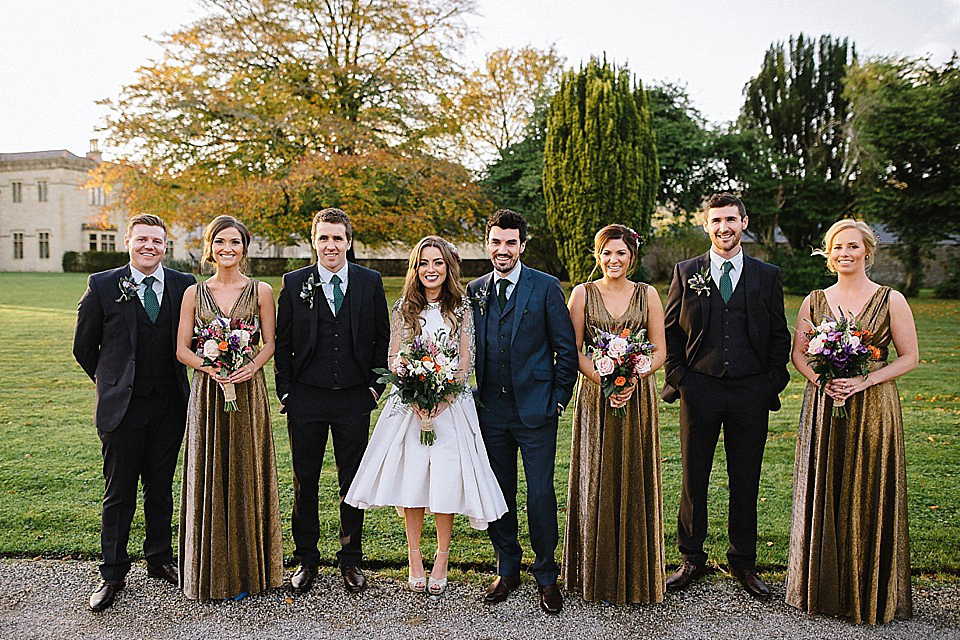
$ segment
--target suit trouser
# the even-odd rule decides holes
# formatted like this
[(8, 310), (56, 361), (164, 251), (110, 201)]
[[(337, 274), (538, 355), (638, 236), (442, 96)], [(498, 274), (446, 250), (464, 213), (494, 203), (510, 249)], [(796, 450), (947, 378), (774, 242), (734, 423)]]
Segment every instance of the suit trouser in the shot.
[(136, 509), (138, 482), (142, 482), (145, 526), (144, 556), (151, 564), (167, 564), (173, 561), (171, 524), (173, 508), (172, 483), (185, 428), (185, 407), (177, 389), (164, 394), (132, 395), (125, 417), (114, 431), (97, 431), (102, 444), (103, 470), (105, 489), (102, 508), (101, 546), (103, 562), (100, 566), (101, 577), (106, 580), (121, 580), (128, 573), (131, 563), (127, 550), (131, 524)]
[(703, 548), (707, 532), (707, 493), (715, 450), (722, 426), (729, 487), (728, 520), (729, 549), (726, 556), (731, 567), (740, 570), (753, 568), (756, 560), (757, 520), (757, 504), (762, 459), (768, 430), (770, 383), (765, 374), (736, 378), (717, 378), (688, 370), (681, 383), (680, 426), (683, 484), (678, 520), (678, 546), (685, 559), (703, 565), (708, 560)]
[[(295, 490), (292, 529), (295, 546), (294, 555), (303, 565), (319, 565), (319, 481), (328, 435), (332, 434), (339, 490), (339, 540), (342, 548), (336, 553), (340, 567), (358, 565), (362, 558), (362, 536), (364, 512), (344, 501), (361, 462), (367, 444), (370, 425), (370, 412), (350, 414), (344, 410), (341, 418), (323, 414), (324, 397), (339, 391), (297, 385), (292, 406), (288, 407), (288, 430), (291, 448)], [(373, 399), (368, 388), (343, 390), (344, 394), (361, 393), (362, 401), (352, 405), (365, 408)]]
[(518, 482), (517, 454), (519, 450), (523, 463), (527, 487), (527, 514), (531, 546), (536, 557), (532, 572), (538, 584), (555, 584), (559, 573), (559, 568), (554, 558), (558, 540), (557, 505), (554, 483), (554, 468), (556, 452), (558, 421), (556, 416), (543, 425), (533, 428), (525, 426), (517, 416), (509, 417), (480, 408), (481, 431), (492, 469), (504, 496), (509, 511), (499, 519), (488, 524), (488, 534), (497, 554), (498, 574), (502, 576), (519, 576), (523, 551), (518, 540), (517, 490)]

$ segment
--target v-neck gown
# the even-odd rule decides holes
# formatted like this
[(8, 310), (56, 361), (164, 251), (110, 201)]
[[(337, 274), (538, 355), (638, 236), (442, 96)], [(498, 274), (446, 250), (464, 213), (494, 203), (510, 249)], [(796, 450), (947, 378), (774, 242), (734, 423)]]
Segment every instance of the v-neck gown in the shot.
[[(793, 513), (786, 582), (786, 603), (805, 611), (845, 617), (856, 623), (883, 623), (912, 615), (903, 423), (896, 381), (891, 380), (871, 386), (846, 400), (847, 418), (832, 418), (833, 401), (814, 384), (807, 382), (801, 414), (794, 471)], [(874, 344), (880, 348), (883, 357), (869, 367), (873, 371), (885, 366), (890, 341), (889, 287), (880, 287), (859, 314), (862, 328), (874, 333)], [(818, 324), (833, 315), (822, 290), (811, 293), (811, 319)]]
[[(607, 601), (617, 604), (658, 602), (663, 601), (665, 585), (660, 442), (658, 420), (658, 400), (654, 374), (643, 378), (628, 403), (626, 417), (616, 417), (598, 385), (581, 374), (573, 419), (567, 514), (562, 573), (566, 589), (580, 595), (587, 601)], [(628, 327), (633, 333), (647, 327), (647, 286), (637, 283), (629, 305), (621, 317), (614, 319), (606, 309), (599, 291), (593, 283), (586, 283), (584, 346), (594, 343), (596, 329), (614, 333)]]
[[(264, 372), (260, 368), (250, 381), (236, 384), (238, 410), (225, 412), (223, 393), (218, 383), (205, 372), (194, 371), (188, 409), (184, 456), (179, 537), (181, 586), (187, 598), (199, 600), (231, 598), (243, 593), (257, 593), (283, 584), (282, 532), (275, 457)], [(259, 309), (256, 280), (250, 279), (228, 316), (259, 326)], [(197, 285), (195, 325), (205, 326), (222, 314), (205, 282)], [(259, 331), (252, 340), (259, 342)]]

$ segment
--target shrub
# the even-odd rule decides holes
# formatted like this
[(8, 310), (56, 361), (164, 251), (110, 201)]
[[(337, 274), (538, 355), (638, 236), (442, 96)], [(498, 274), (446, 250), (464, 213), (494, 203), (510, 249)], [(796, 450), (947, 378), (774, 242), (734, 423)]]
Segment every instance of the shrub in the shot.
[(824, 259), (797, 252), (781, 247), (777, 247), (769, 253), (768, 261), (779, 266), (782, 272), (782, 281), (785, 292), (801, 295), (805, 295), (813, 290), (826, 288), (836, 282), (836, 276), (827, 270)]
[[(677, 263), (697, 255), (701, 254), (709, 248), (709, 242), (702, 228), (696, 225), (674, 225), (659, 229), (646, 247), (641, 266), (634, 279), (641, 279), (645, 281), (661, 282), (670, 281), (674, 267)], [(646, 281), (644, 275), (653, 279)]]
[(162, 262), (165, 267), (186, 273), (190, 273), (197, 274), (199, 270), (199, 265), (194, 261), (187, 259), (167, 259)]
[(945, 277), (936, 287), (933, 295), (938, 298), (943, 298), (956, 299), (960, 298), (960, 256), (955, 254), (949, 260)]
[(82, 271), (92, 273), (106, 270), (122, 266), (129, 262), (129, 255), (127, 252), (117, 251), (112, 252), (106, 251), (90, 251), (82, 254)]
[(82, 259), (81, 254), (75, 251), (68, 251), (63, 254), (62, 261), (62, 268), (64, 272), (78, 272), (82, 271)]

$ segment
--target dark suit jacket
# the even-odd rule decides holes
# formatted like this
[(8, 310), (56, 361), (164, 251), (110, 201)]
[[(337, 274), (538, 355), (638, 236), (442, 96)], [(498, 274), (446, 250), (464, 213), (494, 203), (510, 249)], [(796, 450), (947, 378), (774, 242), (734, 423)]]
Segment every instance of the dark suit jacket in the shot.
[[(73, 348), (75, 359), (96, 385), (95, 424), (100, 431), (112, 432), (124, 417), (130, 401), (135, 374), (134, 356), (137, 345), (137, 322), (136, 305), (141, 304), (139, 299), (117, 302), (120, 297), (120, 278), (131, 275), (130, 265), (94, 274), (88, 278), (88, 286), (78, 304), (78, 313)], [(170, 304), (173, 340), (170, 345), (172, 353), (176, 352), (177, 327), (184, 290), (196, 282), (193, 275), (162, 267), (164, 271), (164, 297), (161, 304)], [(189, 386), (185, 367), (174, 358), (179, 391), (185, 404), (189, 397)]]
[[(746, 287), (748, 333), (751, 346), (759, 360), (764, 364), (775, 392), (770, 402), (770, 409), (776, 412), (780, 407), (779, 394), (789, 382), (787, 367), (791, 348), (791, 338), (786, 322), (780, 268), (744, 255), (743, 271), (738, 286)], [(687, 282), (694, 275), (710, 269), (710, 258), (708, 253), (679, 263), (675, 267), (665, 307), (665, 328), (667, 347), (665, 366), (666, 382), (661, 397), (670, 404), (679, 397), (679, 386), (687, 370), (687, 364), (696, 356), (702, 340), (704, 329), (710, 322), (710, 301), (706, 293), (698, 294)]]
[[(282, 288), (278, 300), (275, 364), (276, 392), (281, 401), (297, 381), (304, 366), (313, 355), (316, 348), (319, 305), (328, 305), (318, 279), (314, 294), (313, 308), (300, 298), (302, 287), (311, 273), (318, 273), (315, 264), (283, 275)], [(354, 355), (368, 373), (367, 385), (381, 395), (386, 386), (377, 382), (379, 375), (372, 370), (376, 368), (386, 368), (389, 345), (390, 321), (382, 279), (378, 272), (350, 263), (348, 267), (347, 294), (350, 298), (351, 325)]]
[[(516, 298), (513, 313), (510, 356), (514, 391), (520, 417), (525, 426), (538, 427), (557, 415), (557, 405), (567, 406), (570, 401), (578, 370), (578, 359), (573, 327), (559, 281), (554, 277), (523, 265), (519, 281), (511, 295)], [(481, 313), (480, 297), (486, 300), (485, 309), (497, 302), (491, 273), (469, 283), (467, 290), (471, 300), (477, 332), (476, 377), (478, 387), (483, 388), (486, 339), (484, 326), (486, 319)]]

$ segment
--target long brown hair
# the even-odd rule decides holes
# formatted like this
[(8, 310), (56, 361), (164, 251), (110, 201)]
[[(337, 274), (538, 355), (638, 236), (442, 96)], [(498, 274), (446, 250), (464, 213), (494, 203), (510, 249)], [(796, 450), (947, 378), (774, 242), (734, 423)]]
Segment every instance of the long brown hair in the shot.
[(240, 272), (244, 272), (246, 268), (249, 247), (252, 236), (246, 225), (230, 215), (220, 215), (208, 224), (203, 233), (203, 247), (202, 262), (217, 266), (213, 250), (213, 241), (220, 232), (228, 228), (234, 228), (240, 233), (243, 252), (239, 265)]
[(434, 247), (438, 249), (446, 265), (446, 278), (442, 286), (439, 300), (441, 313), (451, 326), (458, 330), (459, 322), (456, 315), (456, 310), (460, 306), (465, 290), (461, 282), (459, 256), (451, 243), (438, 236), (426, 236), (420, 240), (411, 252), (402, 293), (402, 300), (399, 309), (406, 335), (419, 335), (421, 331), (420, 313), (427, 307), (425, 290), (418, 276), (418, 269), (424, 247)]

